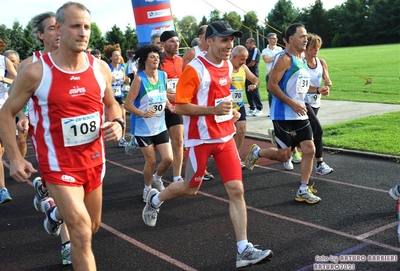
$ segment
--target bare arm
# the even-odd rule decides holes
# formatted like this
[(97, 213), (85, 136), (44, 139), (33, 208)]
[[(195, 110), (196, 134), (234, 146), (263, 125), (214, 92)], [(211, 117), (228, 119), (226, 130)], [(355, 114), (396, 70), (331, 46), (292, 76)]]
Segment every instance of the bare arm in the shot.
[(252, 82), (252, 84), (248, 86), (248, 91), (252, 91), (258, 87), (260, 83), (258, 77), (253, 74), (246, 65), (243, 65), (244, 71), (245, 69), (246, 79), (251, 82)]
[(14, 82), (14, 88), (9, 97), (3, 106), (0, 112), (0, 122), (2, 126), (0, 130), (0, 137), (7, 153), (8, 158), (10, 161), (10, 175), (19, 182), (24, 182), (36, 171), (29, 162), (23, 159), (17, 146), (15, 138), (15, 116), (23, 107), (34, 93), (40, 82), (42, 75), (42, 62), (38, 62), (27, 66), (26, 68), (22, 70)]
[(106, 87), (103, 101), (105, 105), (105, 111), (107, 120), (105, 123), (101, 124), (100, 128), (104, 130), (104, 139), (107, 141), (117, 141), (121, 138), (122, 134), (122, 126), (117, 122), (112, 121), (118, 119), (122, 119), (122, 113), (119, 105), (117, 101), (115, 100), (113, 91), (111, 86), (111, 82), (112, 78), (110, 70), (105, 62), (96, 58), (95, 61), (99, 61), (100, 69), (106, 81)]
[(189, 48), (191, 49), (188, 49), (185, 53), (183, 57), (183, 64), (182, 69), (184, 69), (187, 64), (195, 57), (195, 49), (193, 48)]
[(321, 62), (321, 63), (323, 67), (323, 73), (322, 77), (324, 80), (325, 87), (326, 86), (330, 87), (332, 86), (332, 82), (329, 77), (328, 67), (325, 60), (321, 59), (320, 58)]

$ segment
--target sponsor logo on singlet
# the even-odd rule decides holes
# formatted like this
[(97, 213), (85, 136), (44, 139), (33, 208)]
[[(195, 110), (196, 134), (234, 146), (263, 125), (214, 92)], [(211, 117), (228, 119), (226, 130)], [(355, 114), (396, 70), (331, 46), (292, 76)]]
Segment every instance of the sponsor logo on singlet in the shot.
[(222, 86), (227, 85), (228, 81), (225, 77), (219, 79), (219, 84)]
[(61, 181), (68, 182), (72, 183), (76, 181), (74, 177), (67, 175), (62, 175), (61, 179), (63, 180)]
[(81, 77), (72, 75), (70, 79), (70, 81), (75, 80), (80, 80), (80, 78)]
[(69, 94), (73, 97), (78, 96), (85, 95), (86, 91), (85, 87), (74, 86), (71, 90), (70, 88)]

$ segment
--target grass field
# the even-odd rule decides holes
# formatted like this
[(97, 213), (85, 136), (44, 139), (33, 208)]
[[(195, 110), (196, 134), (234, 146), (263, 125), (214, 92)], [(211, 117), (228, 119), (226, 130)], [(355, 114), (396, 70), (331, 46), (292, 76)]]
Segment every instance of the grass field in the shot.
[[(394, 104), (400, 104), (400, 45), (387, 45), (321, 49), (318, 57), (325, 59), (328, 65), (330, 77), (333, 83), (330, 96), (323, 99)], [(324, 131), (323, 141), (325, 146), (358, 150), (400, 156), (400, 112), (390, 113), (327, 126), (323, 125)], [(261, 84), (259, 89), (263, 102), (268, 99), (265, 83), (265, 63), (259, 63)], [(372, 79), (372, 84), (366, 84), (367, 79)]]

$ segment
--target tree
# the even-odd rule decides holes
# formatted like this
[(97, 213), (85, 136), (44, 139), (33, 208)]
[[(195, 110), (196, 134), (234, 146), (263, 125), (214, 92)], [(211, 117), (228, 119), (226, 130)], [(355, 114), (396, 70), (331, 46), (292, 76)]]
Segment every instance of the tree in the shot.
[(243, 33), (240, 43), (244, 45), (247, 39), (251, 37), (255, 38), (256, 40), (258, 39), (257, 34), (257, 30), (259, 30), (258, 22), (258, 18), (255, 12), (253, 11), (249, 11), (251, 12), (247, 12), (244, 16), (243, 23), (240, 28), (240, 29)]
[[(280, 30), (280, 33), (289, 26), (293, 23), (297, 22), (300, 13), (298, 9), (294, 8), (293, 3), (289, 0), (278, 0), (273, 9), (268, 13), (267, 17), (268, 21), (268, 25), (272, 26), (271, 30), (274, 32), (277, 30)], [(279, 43), (284, 44), (281, 38)]]
[(124, 53), (122, 54), (125, 60), (125, 62), (127, 61), (126, 56), (126, 51), (129, 50), (133, 50), (138, 49), (138, 40), (137, 36), (136, 31), (133, 27), (132, 29), (129, 23), (128, 26), (127, 26), (124, 34), (124, 38), (120, 45), (121, 45), (121, 49)]
[(217, 10), (212, 11), (210, 12), (209, 21), (208, 19), (209, 23), (216, 21), (221, 20), (221, 16), (219, 11)]
[(180, 38), (181, 47), (190, 47), (191, 43), (192, 40), (197, 37), (197, 32), (198, 26), (196, 18), (194, 16), (188, 15), (190, 16), (184, 16), (181, 20), (176, 23), (177, 28), (177, 32)]
[(373, 33), (372, 38), (374, 44), (385, 43), (400, 43), (400, 26), (399, 22), (400, 6), (400, 0), (378, 0), (371, 4), (372, 6), (369, 19), (370, 19), (371, 30), (370, 33)]
[[(120, 28), (118, 27), (114, 24), (111, 30), (111, 31), (106, 32), (105, 37), (105, 45), (111, 45), (120, 44), (121, 49), (122, 48), (123, 38), (124, 40), (124, 35)], [(104, 47), (100, 49), (101, 53), (104, 49)]]
[(101, 31), (97, 25), (97, 24), (92, 22), (91, 25), (91, 35), (90, 40), (89, 47), (93, 49), (98, 49), (102, 52), (105, 44), (105, 39), (103, 36)]
[(232, 28), (235, 29), (240, 29), (242, 24), (241, 20), (241, 16), (236, 12), (231, 12), (227, 13), (224, 13), (222, 19), (223, 20), (229, 23)]
[(323, 4), (321, 0), (315, 0), (315, 3), (308, 8), (303, 9), (299, 17), (301, 22), (304, 22), (305, 26), (306, 26), (307, 32), (312, 33), (319, 35), (326, 44), (330, 45), (331, 42), (328, 35), (329, 31), (329, 26), (326, 11), (323, 7)]

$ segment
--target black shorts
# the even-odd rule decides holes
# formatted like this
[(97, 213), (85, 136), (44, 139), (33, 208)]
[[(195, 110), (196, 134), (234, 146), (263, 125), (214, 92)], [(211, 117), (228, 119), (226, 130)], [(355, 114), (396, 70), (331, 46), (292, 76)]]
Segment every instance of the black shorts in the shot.
[(169, 142), (169, 138), (168, 131), (166, 130), (157, 135), (153, 136), (146, 137), (140, 136), (135, 136), (135, 138), (137, 142), (140, 147), (145, 147), (149, 146), (153, 144), (155, 146)]
[(246, 113), (245, 106), (241, 106), (238, 112), (241, 114), (240, 119), (239, 117), (238, 121), (246, 121)]
[(124, 97), (114, 97), (115, 99), (118, 103), (118, 104), (122, 105), (120, 104), (124, 104)]
[(165, 109), (165, 120), (167, 128), (168, 129), (173, 126), (178, 125), (183, 125), (183, 117), (180, 115), (175, 114), (170, 111), (169, 109)]
[(277, 121), (273, 121), (275, 137), (277, 142), (278, 148), (285, 149), (291, 147), (292, 149), (297, 146), (301, 142), (307, 140), (313, 140), (313, 134), (311, 126), (309, 120), (293, 120)]

